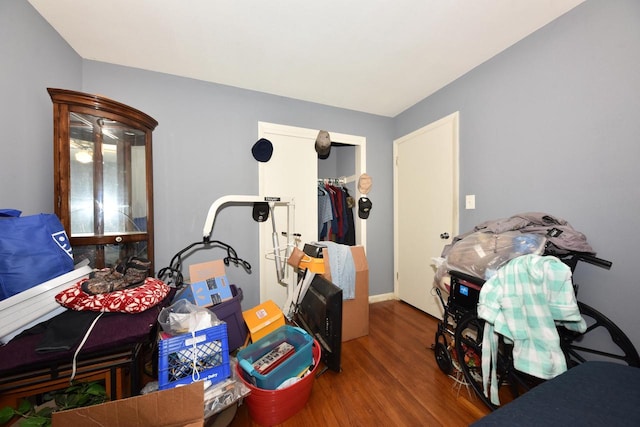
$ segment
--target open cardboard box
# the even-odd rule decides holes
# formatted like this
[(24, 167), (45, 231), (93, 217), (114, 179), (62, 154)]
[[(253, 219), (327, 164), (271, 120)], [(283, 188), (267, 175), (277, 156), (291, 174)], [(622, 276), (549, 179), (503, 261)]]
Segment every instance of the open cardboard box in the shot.
[(220, 260), (211, 261), (189, 265), (190, 283), (185, 283), (185, 288), (175, 296), (174, 302), (180, 299), (186, 299), (195, 305), (202, 307), (210, 307), (232, 299), (233, 295), (226, 273), (224, 261)]
[[(342, 341), (348, 341), (359, 337), (368, 335), (369, 329), (369, 275), (368, 264), (364, 248), (363, 246), (352, 246), (351, 251), (355, 266), (355, 298), (343, 300), (342, 327)], [(325, 272), (323, 275), (327, 280), (331, 281), (331, 276), (328, 250), (325, 247), (323, 254)]]
[(98, 405), (52, 413), (52, 427), (80, 426), (87, 427), (95, 426), (124, 427), (146, 427), (150, 426), (167, 427), (200, 427), (204, 425), (204, 391), (202, 382), (195, 382), (188, 385), (125, 399), (117, 400)]

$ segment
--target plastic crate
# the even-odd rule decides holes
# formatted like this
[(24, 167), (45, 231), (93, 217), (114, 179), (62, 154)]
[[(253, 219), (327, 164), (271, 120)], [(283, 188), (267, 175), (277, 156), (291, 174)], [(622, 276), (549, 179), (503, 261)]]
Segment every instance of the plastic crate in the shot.
[[(266, 390), (274, 390), (286, 380), (299, 375), (313, 364), (313, 356), (312, 352), (313, 338), (301, 328), (284, 325), (254, 343), (239, 351), (237, 355), (238, 362), (244, 373), (244, 379), (259, 388)], [(294, 346), (295, 353), (270, 372), (264, 375), (259, 374), (253, 367), (253, 363), (284, 341)]]
[(188, 333), (160, 340), (159, 347), (158, 381), (160, 390), (172, 388), (178, 385), (185, 385), (200, 380), (209, 380), (214, 384), (230, 377), (230, 372), (227, 329), (226, 322), (221, 324), (192, 333)]
[(228, 343), (230, 353), (243, 345), (249, 331), (242, 315), (241, 302), (243, 295), (242, 290), (232, 283), (230, 286), (232, 292), (233, 298), (209, 308), (213, 312), (215, 313), (218, 319), (227, 323)]

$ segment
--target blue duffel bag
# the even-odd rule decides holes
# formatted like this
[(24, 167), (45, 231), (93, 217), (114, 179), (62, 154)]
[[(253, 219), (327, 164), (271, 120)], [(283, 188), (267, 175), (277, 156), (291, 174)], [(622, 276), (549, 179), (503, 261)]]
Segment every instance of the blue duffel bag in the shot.
[(39, 284), (74, 270), (73, 254), (69, 239), (58, 217), (53, 214), (40, 214), (21, 217), (21, 211), (10, 209), (0, 209), (0, 301)]

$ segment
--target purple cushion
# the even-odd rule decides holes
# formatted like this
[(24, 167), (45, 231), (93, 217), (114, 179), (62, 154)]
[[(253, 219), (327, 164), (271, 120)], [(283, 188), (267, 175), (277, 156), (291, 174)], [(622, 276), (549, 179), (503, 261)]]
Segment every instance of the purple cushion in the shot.
[[(168, 296), (156, 306), (143, 312), (134, 314), (122, 313), (106, 313), (99, 319), (80, 352), (78, 356), (79, 360), (101, 353), (105, 353), (146, 341), (150, 338), (150, 334), (156, 324), (158, 315), (161, 309), (169, 304), (174, 294), (173, 288)], [(48, 367), (60, 363), (71, 363), (78, 345), (69, 350), (41, 353), (37, 353), (36, 349), (43, 338), (44, 333), (24, 334), (16, 337), (0, 348), (0, 374), (28, 372), (43, 367)]]

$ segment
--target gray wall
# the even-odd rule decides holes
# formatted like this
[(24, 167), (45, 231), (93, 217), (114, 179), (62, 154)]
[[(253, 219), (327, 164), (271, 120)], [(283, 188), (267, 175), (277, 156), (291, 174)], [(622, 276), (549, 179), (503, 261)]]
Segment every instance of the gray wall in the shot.
[[(368, 223), (368, 259), (371, 266), (370, 293), (374, 295), (392, 291), (393, 249), (388, 243), (392, 241), (392, 177), (389, 161), (391, 155), (392, 119), (163, 74), (91, 61), (82, 60), (38, 14), (27, 2), (2, 0), (0, 54), (3, 59), (3, 82), (11, 89), (0, 104), (5, 130), (30, 133), (26, 135), (17, 133), (8, 138), (5, 131), (0, 162), (3, 178), (0, 194), (1, 206), (21, 209), (27, 214), (53, 211), (52, 190), (52, 106), (45, 88), (51, 86), (104, 95), (141, 110), (158, 120), (159, 125), (154, 133), (154, 179), (156, 254), (157, 269), (168, 265), (172, 256), (189, 244), (202, 239), (202, 228), (210, 204), (219, 197), (231, 194), (258, 194), (258, 164), (249, 151), (257, 139), (258, 121), (320, 129), (367, 137), (368, 173), (377, 181), (370, 197), (377, 203)], [(216, 220), (212, 238), (231, 244), (239, 255), (255, 267), (250, 276), (241, 269), (230, 267), (227, 271), (231, 281), (242, 287), (245, 298), (243, 305), (250, 307), (259, 304), (259, 279), (258, 228), (248, 207), (223, 208)], [(222, 257), (224, 252), (215, 250), (195, 252), (187, 263)], [(4, 58), (12, 58), (12, 69), (4, 69)], [(47, 51), (44, 56), (34, 55), (34, 51)], [(26, 92), (31, 98), (27, 101), (23, 98)]]
[[(366, 137), (368, 149), (375, 153), (388, 152), (387, 156), (371, 156), (367, 159), (369, 172), (380, 181), (375, 197), (380, 207), (378, 216), (370, 216), (367, 253), (371, 268), (370, 291), (373, 295), (392, 291), (392, 247), (384, 243), (392, 240), (392, 175), (387, 163), (390, 156), (391, 119), (349, 111), (193, 80), (85, 60), (83, 67), (83, 90), (90, 93), (101, 93), (142, 110), (159, 121), (159, 125), (154, 134), (154, 175), (157, 266), (168, 265), (171, 256), (191, 242), (201, 239), (205, 216), (211, 203), (219, 197), (230, 194), (258, 194), (258, 162), (252, 157), (250, 149), (257, 139), (258, 121), (329, 130)], [(258, 303), (258, 228), (248, 207), (233, 207), (221, 211), (216, 221), (212, 238), (231, 244), (242, 258), (246, 258), (256, 269), (249, 278), (241, 269), (228, 268), (229, 279), (242, 286), (249, 307)], [(190, 262), (222, 256), (222, 252), (194, 255)], [(316, 240), (315, 236), (306, 239)]]
[[(581, 298), (611, 316), (640, 347), (636, 310), (640, 288), (634, 267), (637, 257), (639, 195), (635, 164), (640, 151), (640, 121), (636, 118), (640, 105), (640, 3), (633, 0), (616, 1), (590, 0), (393, 119), (370, 115), (156, 73), (82, 60), (26, 2), (1, 0), (0, 4), (1, 116), (3, 133), (0, 145), (1, 206), (22, 209), (27, 214), (53, 211), (52, 192), (51, 104), (45, 89), (50, 86), (102, 94), (147, 112), (161, 123), (154, 134), (154, 155), (157, 267), (167, 265), (172, 255), (201, 236), (204, 217), (211, 202), (224, 194), (257, 194), (257, 164), (248, 151), (257, 138), (257, 121), (264, 121), (366, 136), (368, 172), (375, 179), (371, 197), (375, 205), (368, 223), (368, 249), (372, 296), (393, 291), (392, 140), (455, 111), (460, 111), (461, 195), (476, 194), (477, 210), (460, 212), (462, 232), (482, 221), (526, 211), (545, 211), (564, 218), (587, 235), (600, 256), (615, 261), (611, 272), (584, 264), (577, 271)], [(230, 243), (253, 265), (258, 266), (257, 227), (250, 221), (248, 209), (236, 208), (221, 211), (213, 237)], [(230, 267), (229, 277), (243, 288), (247, 307), (258, 303), (258, 271), (249, 276)], [(217, 251), (198, 255), (207, 258), (222, 254)]]
[(53, 185), (52, 106), (46, 87), (53, 86), (76, 90), (81, 89), (81, 59), (51, 28), (27, 1), (0, 0), (0, 130), (0, 207), (20, 209), (25, 213), (53, 212)]
[(610, 272), (584, 263), (576, 271), (580, 299), (600, 309), (622, 327), (640, 348), (640, 332), (637, 328), (640, 291), (636, 242), (640, 240), (640, 193), (638, 165), (640, 146), (640, 3), (634, 0), (589, 0), (395, 118), (395, 138), (406, 134), (456, 110), (460, 110), (460, 204), (464, 206), (464, 194), (476, 194), (476, 210), (461, 210), (461, 231), (466, 231), (484, 220), (507, 217), (520, 212), (543, 211), (562, 217), (583, 233), (600, 256), (614, 262)]

